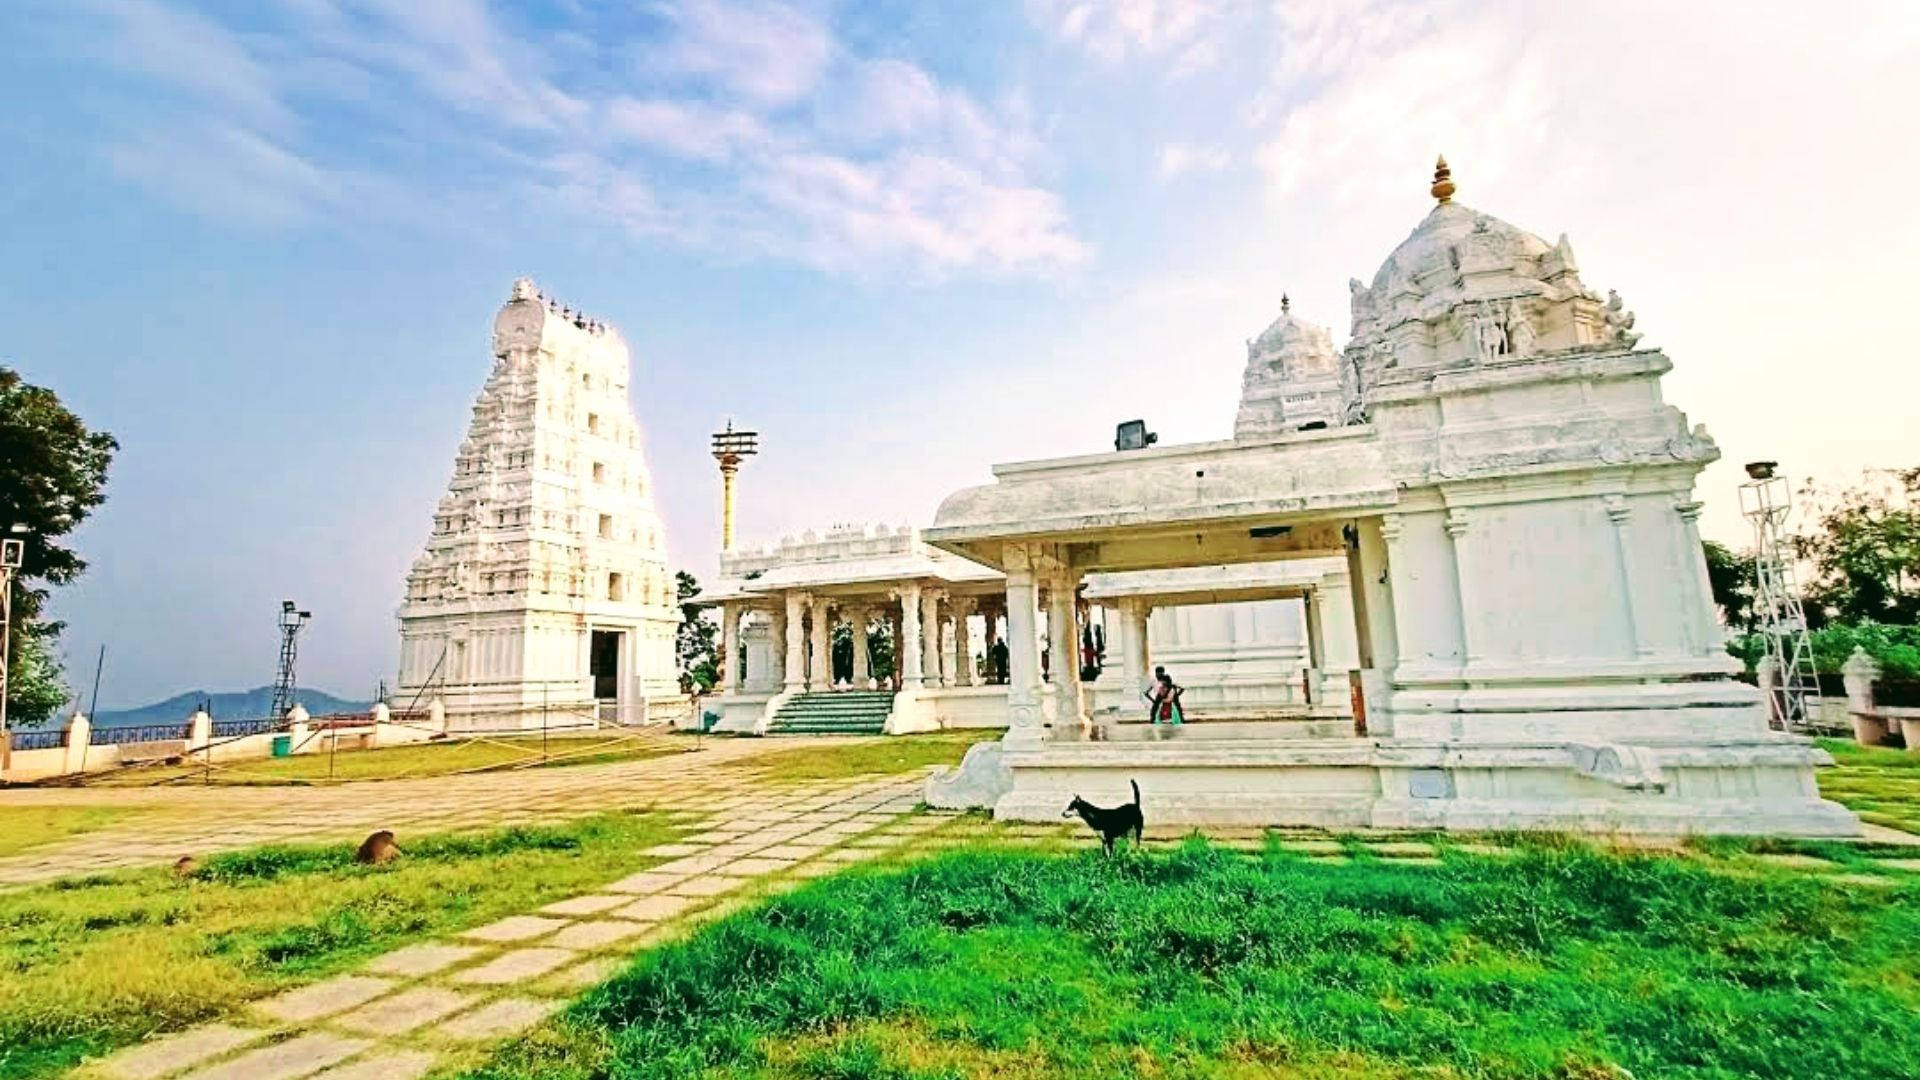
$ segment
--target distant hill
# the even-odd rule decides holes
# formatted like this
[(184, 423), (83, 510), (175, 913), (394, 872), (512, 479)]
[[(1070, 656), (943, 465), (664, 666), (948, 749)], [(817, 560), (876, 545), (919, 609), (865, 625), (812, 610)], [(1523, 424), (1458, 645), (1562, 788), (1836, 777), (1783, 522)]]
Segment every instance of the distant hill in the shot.
[[(214, 693), (196, 690), (182, 693), (159, 702), (132, 709), (103, 711), (91, 720), (96, 727), (120, 727), (185, 721), (202, 702), (207, 702), (211, 716), (219, 720), (260, 718), (267, 715), (272, 705), (272, 686), (262, 686), (247, 691)], [(313, 715), (371, 710), (372, 702), (345, 700), (318, 690), (296, 688), (296, 700)]]

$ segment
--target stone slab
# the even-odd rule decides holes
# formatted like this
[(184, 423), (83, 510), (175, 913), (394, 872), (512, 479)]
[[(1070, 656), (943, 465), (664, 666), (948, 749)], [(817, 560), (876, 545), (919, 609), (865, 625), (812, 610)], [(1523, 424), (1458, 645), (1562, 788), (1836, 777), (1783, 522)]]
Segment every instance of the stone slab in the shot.
[(657, 871), (649, 871), (635, 874), (606, 886), (608, 892), (626, 894), (647, 894), (661, 891), (686, 878), (690, 873), (665, 873)]
[(435, 1031), (442, 1036), (466, 1041), (501, 1038), (515, 1034), (534, 1026), (559, 1007), (560, 1002), (530, 998), (508, 997), (498, 999), (444, 1023)]
[(376, 958), (365, 965), (364, 970), (380, 974), (420, 978), (444, 970), (486, 951), (483, 946), (446, 943), (426, 943), (402, 948)]
[(299, 1024), (349, 1010), (393, 990), (396, 984), (391, 980), (361, 975), (343, 975), (256, 1002), (252, 1007), (255, 1012), (287, 1024)]
[(437, 1057), (428, 1051), (402, 1050), (365, 1057), (318, 1074), (315, 1080), (417, 1080), (432, 1070)]
[(659, 894), (643, 897), (624, 907), (617, 909), (610, 913), (621, 918), (639, 921), (658, 921), (674, 917), (696, 905), (692, 898), (677, 895)]
[(456, 973), (453, 977), (456, 982), (479, 985), (502, 985), (532, 979), (545, 974), (571, 961), (574, 957), (573, 952), (563, 948), (532, 947), (505, 952), (485, 963)]
[(621, 969), (623, 961), (613, 957), (593, 957), (557, 972), (541, 982), (539, 987), (556, 993), (571, 994), (587, 989), (609, 979)]
[(832, 845), (829, 841), (817, 844), (796, 842), (777, 845), (761, 850), (757, 855), (762, 858), (800, 861), (818, 854)]
[(797, 860), (766, 857), (752, 857), (739, 859), (715, 870), (715, 874), (733, 877), (754, 877), (779, 872), (792, 866)]
[(668, 890), (668, 894), (686, 897), (699, 898), (718, 896), (734, 890), (746, 884), (746, 879), (713, 875), (692, 878), (677, 884)]
[(389, 1036), (405, 1034), (453, 1013), (476, 1000), (470, 995), (438, 986), (419, 986), (400, 992), (385, 1000), (367, 1005), (334, 1021), (338, 1026), (360, 1032)]
[(372, 1044), (367, 1040), (350, 1038), (324, 1033), (310, 1033), (257, 1049), (191, 1074), (189, 1080), (293, 1080), (310, 1075), (356, 1054)]
[(632, 939), (649, 928), (653, 924), (613, 919), (579, 923), (562, 930), (543, 943), (558, 948), (582, 951), (592, 951)]
[(122, 1050), (100, 1061), (91, 1071), (96, 1075), (114, 1080), (153, 1080), (233, 1050), (263, 1037), (265, 1032), (224, 1024), (210, 1024), (156, 1040), (145, 1042)]
[(528, 915), (517, 915), (505, 918), (484, 926), (465, 931), (461, 936), (471, 939), (500, 943), (524, 941), (550, 933), (568, 924), (568, 920)]
[(541, 913), (565, 916), (583, 916), (597, 914), (631, 901), (631, 896), (619, 894), (592, 894), (571, 898), (553, 903), (539, 909)]

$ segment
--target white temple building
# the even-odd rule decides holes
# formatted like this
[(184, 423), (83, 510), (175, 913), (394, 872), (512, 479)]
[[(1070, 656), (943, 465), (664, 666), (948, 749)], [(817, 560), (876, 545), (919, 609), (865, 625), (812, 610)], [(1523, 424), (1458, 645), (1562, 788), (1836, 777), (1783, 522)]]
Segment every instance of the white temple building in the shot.
[(632, 723), (685, 708), (676, 675), (675, 634), (681, 621), (638, 425), (628, 400), (630, 354), (618, 331), (543, 296), (530, 280), (520, 279), (493, 324), (491, 372), (482, 389), (425, 547), (407, 575), (405, 600), (400, 609), (401, 657), (396, 703), (440, 699), (454, 728), (500, 729), (581, 726), (606, 721)]
[[(1642, 347), (1619, 298), (1586, 287), (1564, 236), (1555, 244), (1451, 200), (1455, 188), (1443, 161), (1431, 187), (1437, 203), (1366, 284), (1353, 281), (1351, 333), (1337, 369), (1339, 420), (1269, 387), (1269, 372), (1250, 370), (1237, 439), (998, 465), (992, 483), (950, 495), (924, 539), (1002, 573), (1010, 661), (1005, 738), (971, 748), (963, 765), (928, 781), (929, 803), (990, 808), (998, 818), (1053, 821), (1074, 794), (1111, 806), (1138, 781), (1149, 822), (1483, 829), (1539, 828), (1628, 833), (1858, 834), (1858, 819), (1818, 794), (1813, 770), (1831, 759), (1807, 739), (1769, 731), (1760, 692), (1734, 679), (1706, 578), (1692, 485), (1719, 450), (1660, 394), (1670, 359)], [(1102, 721), (1072, 665), (1043, 680), (1038, 663), (1043, 608), (1055, 643), (1071, 633), (1076, 597), (1095, 575), (1195, 570), (1279, 560), (1344, 561), (1356, 648), (1351, 723), (1342, 732), (1311, 716), (1258, 716), (1164, 728)], [(1284, 326), (1270, 346), (1254, 343), (1248, 361), (1319, 347), (1306, 331)], [(1141, 679), (1141, 661), (1129, 655), (1123, 668)]]

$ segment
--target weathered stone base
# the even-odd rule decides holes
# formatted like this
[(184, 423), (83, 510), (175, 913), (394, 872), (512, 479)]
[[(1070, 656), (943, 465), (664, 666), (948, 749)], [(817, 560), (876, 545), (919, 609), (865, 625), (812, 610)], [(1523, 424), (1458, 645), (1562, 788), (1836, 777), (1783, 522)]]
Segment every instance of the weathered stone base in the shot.
[(1102, 806), (1129, 802), (1129, 781), (1138, 781), (1150, 824), (1490, 830), (1547, 830), (1630, 835), (1732, 834), (1843, 837), (1860, 835), (1860, 823), (1850, 811), (1819, 797), (1812, 770), (1832, 760), (1805, 739), (1768, 735), (1738, 741), (1642, 745), (1412, 743), (1394, 739), (1279, 739), (1209, 738), (1190, 730), (1170, 741), (1050, 742), (988, 754), (976, 746), (959, 768), (934, 776), (928, 783), (928, 802), (938, 806), (991, 808), (998, 820), (1055, 821), (1076, 794)]

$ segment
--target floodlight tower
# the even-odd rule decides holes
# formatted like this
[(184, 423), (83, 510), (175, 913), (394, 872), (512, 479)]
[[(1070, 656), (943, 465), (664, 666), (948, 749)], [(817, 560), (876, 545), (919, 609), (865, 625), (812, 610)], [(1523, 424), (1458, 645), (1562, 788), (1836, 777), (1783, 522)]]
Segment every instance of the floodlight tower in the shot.
[(1806, 621), (1794, 573), (1794, 562), (1785, 527), (1792, 509), (1791, 490), (1786, 478), (1776, 475), (1777, 462), (1759, 461), (1744, 466), (1751, 480), (1739, 488), (1742, 511), (1755, 530), (1755, 582), (1754, 615), (1774, 670), (1775, 685), (1769, 691), (1770, 722), (1776, 729), (1800, 731), (1810, 728), (1809, 703), (1818, 694), (1817, 675), (1812, 656)]
[[(11, 612), (13, 593), (13, 579), (24, 564), (25, 540), (20, 534), (26, 533), (26, 526), (15, 524), (9, 531), (9, 535), (0, 538), (0, 755), (10, 758), (11, 738), (7, 717), (7, 698), (11, 695), (8, 679), (10, 671)], [(11, 761), (0, 761), (1, 765)]]
[(283, 719), (294, 704), (295, 672), (298, 633), (311, 616), (311, 611), (299, 610), (293, 600), (283, 600), (279, 617), (280, 641), (279, 661), (271, 708), (270, 717), (277, 721)]
[(723, 482), (722, 550), (727, 551), (734, 547), (735, 497), (735, 478), (744, 459), (758, 452), (757, 431), (735, 431), (730, 418), (724, 430), (712, 435), (712, 454), (719, 465)]

